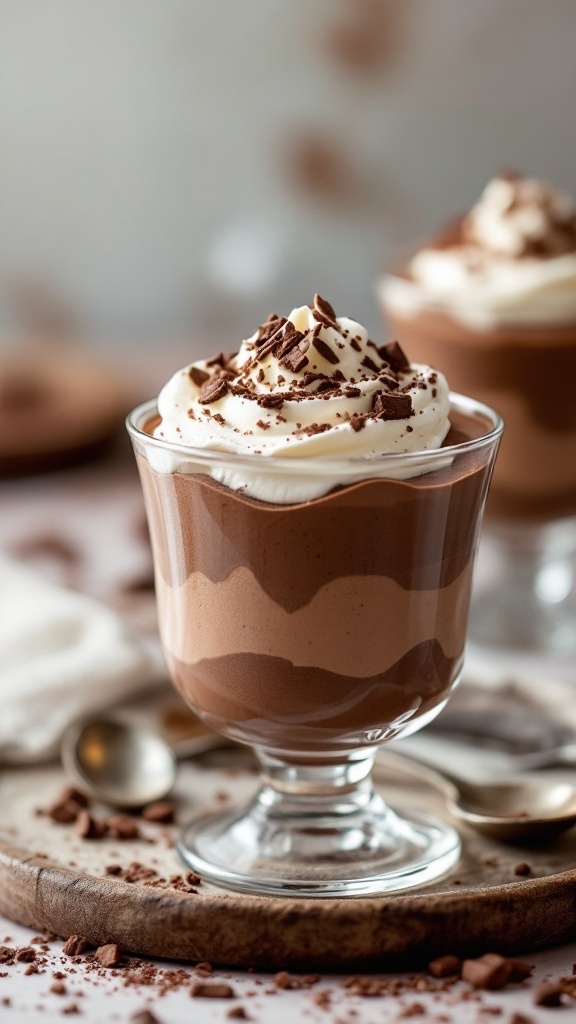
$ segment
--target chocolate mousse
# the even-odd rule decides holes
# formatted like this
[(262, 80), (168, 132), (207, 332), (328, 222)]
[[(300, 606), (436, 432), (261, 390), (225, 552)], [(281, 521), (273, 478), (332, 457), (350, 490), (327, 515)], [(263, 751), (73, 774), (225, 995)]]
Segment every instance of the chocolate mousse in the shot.
[(161, 637), (171, 677), (184, 698), (214, 729), (278, 754), (329, 754), (373, 745), (440, 709), (456, 682), (462, 665), (474, 553), (494, 455), (494, 422), (488, 414), (471, 415), (457, 399), (451, 403), (445, 378), (431, 367), (411, 364), (398, 343), (376, 346), (357, 322), (336, 316), (327, 302), (317, 297), (314, 304), (268, 320), (234, 357), (222, 354), (177, 372), (159, 397), (158, 415), (143, 426), (152, 443), (136, 444), (154, 552)]
[(511, 174), (491, 181), (475, 208), (456, 220), (418, 251), (398, 277), (384, 278), (380, 294), (391, 329), (409, 337), (412, 357), (449, 369), (452, 388), (496, 407), (505, 420), (506, 429), (492, 484), (487, 511), (497, 518), (538, 522), (576, 514), (576, 208), (570, 197), (542, 183)]

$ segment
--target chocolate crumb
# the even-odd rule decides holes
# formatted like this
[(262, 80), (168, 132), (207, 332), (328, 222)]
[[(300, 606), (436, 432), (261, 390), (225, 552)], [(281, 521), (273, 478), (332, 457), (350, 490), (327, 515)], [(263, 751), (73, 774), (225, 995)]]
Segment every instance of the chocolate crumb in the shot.
[(194, 984), (191, 990), (192, 997), (201, 998), (207, 998), (226, 999), (235, 998), (235, 991), (229, 984), (223, 983), (201, 983), (199, 982)]
[(279, 392), (275, 394), (271, 393), (269, 394), (259, 396), (257, 400), (258, 405), (265, 408), (280, 408), (283, 404), (285, 396)]
[(0, 946), (0, 964), (7, 964), (11, 965), (14, 961), (16, 953), (16, 949), (6, 946)]
[(80, 1013), (80, 1009), (76, 1003), (72, 1003), (62, 1009), (62, 1014), (69, 1015), (74, 1015)]
[(76, 820), (75, 829), (76, 833), (82, 838), (87, 839), (100, 839), (106, 834), (107, 828), (106, 823), (91, 816), (85, 808), (79, 814)]
[(505, 958), (497, 954), (488, 953), (477, 959), (464, 960), (462, 967), (462, 979), (468, 982), (475, 988), (493, 991), (502, 989), (508, 984), (511, 974), (511, 966)]
[(73, 934), (66, 941), (63, 948), (63, 953), (67, 956), (71, 957), (80, 956), (90, 948), (91, 944), (87, 938), (79, 935)]
[(462, 962), (460, 958), (454, 955), (445, 955), (445, 956), (437, 958), (429, 963), (428, 968), (428, 973), (435, 978), (459, 977), (462, 969)]
[(534, 994), (534, 1003), (536, 1006), (551, 1007), (556, 1007), (561, 1005), (562, 1001), (563, 988), (559, 981), (550, 982), (544, 981), (538, 985)]
[(110, 876), (121, 876), (123, 868), (118, 864), (110, 864), (105, 866), (105, 875)]
[(36, 951), (31, 947), (23, 947), (16, 950), (15, 956), (14, 958), (16, 963), (31, 963), (36, 960)]
[(65, 984), (61, 981), (55, 981), (50, 987), (49, 991), (56, 995), (67, 995), (67, 988)]
[(514, 1013), (510, 1020), (509, 1024), (533, 1024), (533, 1019), (526, 1016), (526, 1015), (519, 1013)]
[(527, 876), (531, 874), (531, 869), (530, 865), (526, 862), (521, 862), (516, 864), (514, 868), (514, 874), (517, 876)]
[(117, 966), (121, 962), (122, 953), (120, 947), (114, 943), (109, 943), (97, 948), (94, 958), (102, 967), (109, 968)]
[(399, 1013), (398, 1018), (401, 1019), (405, 1019), (424, 1015), (426, 1011), (424, 1005), (421, 1003), (415, 1002), (407, 1006)]
[(174, 803), (170, 801), (157, 801), (147, 805), (142, 812), (142, 817), (147, 821), (157, 823), (163, 823), (168, 824), (174, 822), (175, 808)]
[(365, 416), (354, 412), (349, 421), (350, 427), (356, 432), (358, 432), (365, 427)]
[(233, 1019), (249, 1020), (251, 1019), (243, 1006), (237, 1006), (230, 1009), (227, 1013), (227, 1017)]
[(159, 1020), (148, 1009), (144, 1009), (133, 1014), (130, 1019), (132, 1024), (160, 1024)]
[(112, 837), (119, 840), (129, 840), (138, 838), (140, 833), (138, 825), (134, 818), (125, 814), (119, 814), (108, 818), (106, 824), (109, 832)]

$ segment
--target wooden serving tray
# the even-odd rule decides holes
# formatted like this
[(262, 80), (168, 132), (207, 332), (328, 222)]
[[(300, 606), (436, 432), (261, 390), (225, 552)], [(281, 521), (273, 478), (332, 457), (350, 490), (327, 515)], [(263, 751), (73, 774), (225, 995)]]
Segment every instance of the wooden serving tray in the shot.
[[(447, 879), (404, 895), (345, 899), (270, 898), (226, 893), (202, 882), (196, 895), (170, 888), (129, 882), (105, 875), (106, 865), (140, 862), (166, 879), (186, 873), (172, 847), (176, 827), (142, 822), (140, 839), (121, 842), (110, 838), (91, 841), (79, 839), (72, 826), (56, 824), (36, 810), (52, 803), (65, 781), (61, 768), (6, 769), (0, 773), (0, 912), (21, 924), (62, 935), (82, 934), (95, 943), (111, 941), (136, 954), (241, 967), (318, 970), (385, 969), (403, 965), (417, 965), (443, 953), (478, 954), (489, 950), (514, 955), (576, 938), (576, 830), (543, 847), (529, 850), (500, 845), (462, 829), (463, 860)], [(251, 795), (258, 781), (248, 765), (215, 766), (213, 753), (211, 766), (189, 763), (181, 766), (176, 795), (181, 821), (208, 807), (226, 808), (226, 798), (238, 803)], [(418, 806), (446, 815), (436, 793), (391, 772), (381, 790), (391, 804)], [(532, 867), (530, 877), (517, 877), (514, 867), (525, 861)], [(220, 760), (241, 755), (222, 750)]]

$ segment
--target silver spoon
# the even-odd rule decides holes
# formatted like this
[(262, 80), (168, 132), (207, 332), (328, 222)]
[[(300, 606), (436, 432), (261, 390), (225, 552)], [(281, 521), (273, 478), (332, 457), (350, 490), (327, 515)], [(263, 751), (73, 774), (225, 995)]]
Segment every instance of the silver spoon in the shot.
[(444, 795), (449, 811), (455, 818), (484, 835), (501, 842), (519, 843), (544, 840), (569, 829), (576, 823), (576, 786), (564, 781), (529, 778), (514, 779), (504, 782), (490, 780), (473, 782), (444, 771), (440, 772), (426, 764), (418, 763), (403, 755), (386, 751), (378, 755), (377, 766), (382, 769), (387, 767), (429, 784)]
[[(136, 807), (162, 799), (172, 790), (176, 778), (177, 758), (189, 757), (228, 744), (229, 740), (200, 724), (197, 735), (172, 747), (159, 735), (149, 730), (119, 721), (101, 718), (80, 723), (67, 730), (62, 741), (62, 761), (67, 774), (87, 794), (119, 807)], [(530, 779), (501, 783), (497, 782), (473, 783), (414, 762), (403, 755), (387, 752), (378, 756), (376, 769), (388, 766), (420, 781), (424, 781), (443, 793), (453, 816), (481, 833), (504, 842), (525, 842), (552, 836), (576, 824), (576, 787), (566, 782)]]

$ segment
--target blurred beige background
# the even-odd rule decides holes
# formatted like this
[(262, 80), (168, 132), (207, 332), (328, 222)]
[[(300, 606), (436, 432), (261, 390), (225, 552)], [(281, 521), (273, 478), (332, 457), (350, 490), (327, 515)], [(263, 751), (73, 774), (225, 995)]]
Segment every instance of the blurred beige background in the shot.
[(376, 273), (444, 217), (472, 203), (493, 171), (509, 166), (544, 177), (575, 192), (576, 0), (96, 0), (0, 0), (0, 338), (7, 340), (29, 331), (53, 302), (64, 321), (69, 312), (82, 334), (112, 345), (132, 339), (188, 338), (191, 353), (247, 335), (272, 307), (285, 312), (320, 290), (338, 307), (377, 330), (378, 316), (372, 290)]

